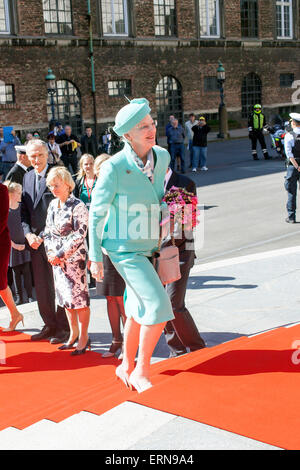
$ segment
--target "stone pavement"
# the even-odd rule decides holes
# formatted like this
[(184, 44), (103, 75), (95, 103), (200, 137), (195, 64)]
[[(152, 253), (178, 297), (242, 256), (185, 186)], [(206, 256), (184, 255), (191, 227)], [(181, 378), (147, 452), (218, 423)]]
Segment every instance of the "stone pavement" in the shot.
[[(299, 309), (300, 299), (300, 247), (296, 246), (287, 248), (207, 263), (195, 265), (191, 273), (187, 291), (186, 302), (208, 347), (237, 338), (242, 335), (255, 335), (280, 326), (290, 326), (300, 321)], [(127, 402), (100, 416), (82, 412), (67, 419), (58, 424), (45, 420), (39, 422), (22, 431), (10, 428), (0, 432), (0, 449), (148, 449), (152, 450), (167, 449), (187, 450), (202, 449), (275, 449), (272, 446), (200, 423)], [(106, 312), (106, 300), (96, 295), (95, 288), (92, 292), (90, 334), (94, 351), (101, 353), (108, 349), (111, 339), (110, 330)], [(24, 332), (31, 334), (42, 325), (35, 304), (26, 304), (20, 308), (25, 318)], [(153, 361), (163, 360), (168, 357), (168, 349), (162, 336), (154, 352)], [(6, 308), (0, 308), (0, 324), (5, 326), (9, 322)]]

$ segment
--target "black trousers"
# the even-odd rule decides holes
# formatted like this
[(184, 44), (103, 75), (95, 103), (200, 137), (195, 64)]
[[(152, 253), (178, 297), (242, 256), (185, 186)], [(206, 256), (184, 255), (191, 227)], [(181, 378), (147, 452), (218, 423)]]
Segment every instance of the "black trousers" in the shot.
[(250, 137), (252, 148), (252, 154), (255, 156), (257, 153), (257, 141), (259, 141), (264, 157), (268, 153), (266, 144), (264, 136), (262, 132), (260, 131), (253, 131), (252, 133), (251, 131)]
[(195, 323), (190, 313), (185, 305), (185, 296), (190, 270), (194, 263), (194, 251), (185, 251), (180, 253), (180, 263), (181, 279), (166, 286), (167, 292), (171, 301), (172, 306), (175, 319), (171, 321), (167, 322), (164, 332), (167, 344), (170, 350), (170, 356), (176, 356), (187, 352), (187, 346), (192, 351), (194, 351), (205, 347), (205, 343), (201, 336)]
[(66, 168), (69, 170), (69, 166), (71, 166), (73, 175), (77, 173), (78, 171), (78, 161), (77, 154), (76, 152), (73, 154), (68, 156), (64, 155), (61, 156), (61, 160), (62, 160)]
[(64, 308), (57, 306), (56, 309), (54, 282), (52, 268), (47, 259), (47, 257), (43, 243), (37, 250), (30, 249), (36, 294), (40, 314), (46, 326), (55, 329), (56, 333), (61, 333), (64, 331), (69, 332), (69, 326)]
[(30, 262), (26, 262), (26, 263), (12, 267), (13, 278), (14, 284), (15, 292), (21, 299), (23, 298), (22, 277), (23, 275), (24, 285), (25, 289), (28, 297), (32, 297), (32, 283), (30, 266)]

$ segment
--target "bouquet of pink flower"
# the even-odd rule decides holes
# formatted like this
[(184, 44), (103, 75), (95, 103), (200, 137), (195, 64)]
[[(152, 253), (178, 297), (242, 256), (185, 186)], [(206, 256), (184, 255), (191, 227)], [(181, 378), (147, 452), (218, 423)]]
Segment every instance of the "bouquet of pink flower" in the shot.
[(198, 199), (194, 194), (187, 191), (186, 189), (172, 186), (168, 192), (164, 195), (163, 201), (167, 204), (169, 211), (169, 217), (165, 218), (161, 223), (161, 226), (169, 222), (176, 223), (184, 229), (191, 231), (199, 222), (198, 218), (201, 212), (197, 209)]

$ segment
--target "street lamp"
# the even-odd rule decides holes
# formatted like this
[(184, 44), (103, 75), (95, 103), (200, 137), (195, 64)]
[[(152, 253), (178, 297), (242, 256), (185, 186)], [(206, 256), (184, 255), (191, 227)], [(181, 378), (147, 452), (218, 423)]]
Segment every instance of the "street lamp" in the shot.
[(221, 62), (222, 61), (219, 61), (219, 65), (217, 69), (217, 80), (219, 87), (220, 91), (220, 95), (219, 116), (219, 134), (216, 136), (223, 139), (228, 137), (229, 136), (228, 131), (228, 127), (227, 112), (226, 107), (224, 101), (224, 83), (226, 78), (225, 75), (225, 70)]
[(54, 96), (56, 93), (56, 78), (54, 74), (53, 73), (51, 67), (50, 69), (49, 67), (47, 76), (45, 78), (47, 86), (47, 91), (50, 97), (50, 101), (52, 116), (52, 120), (50, 121), (54, 122), (55, 120), (55, 111), (54, 100)]

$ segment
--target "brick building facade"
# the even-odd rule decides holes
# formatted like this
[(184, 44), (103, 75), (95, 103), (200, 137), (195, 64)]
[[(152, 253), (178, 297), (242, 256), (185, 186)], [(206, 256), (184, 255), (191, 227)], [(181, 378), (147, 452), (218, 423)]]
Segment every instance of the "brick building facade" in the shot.
[[(299, 110), (300, 94), (294, 86), (300, 89), (300, 0), (49, 0), (0, 0), (0, 99), (1, 125), (13, 125), (19, 130), (47, 129), (52, 115), (45, 78), (50, 67), (56, 76), (57, 88), (54, 98), (54, 120), (70, 122), (78, 128), (88, 123), (93, 125), (96, 113), (99, 132), (112, 122), (117, 111), (126, 103), (123, 94), (129, 97), (147, 97), (162, 130), (169, 114), (177, 114), (180, 118), (192, 111), (213, 117), (217, 114), (220, 97), (216, 79), (217, 62), (221, 60), (226, 71), (225, 100), (229, 116), (245, 123), (249, 106), (260, 100), (270, 120), (275, 114)], [(93, 47), (94, 77), (92, 77), (91, 43)], [(94, 82), (95, 94), (91, 93)]]

